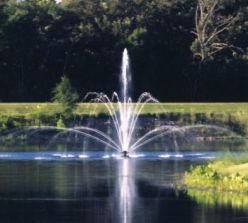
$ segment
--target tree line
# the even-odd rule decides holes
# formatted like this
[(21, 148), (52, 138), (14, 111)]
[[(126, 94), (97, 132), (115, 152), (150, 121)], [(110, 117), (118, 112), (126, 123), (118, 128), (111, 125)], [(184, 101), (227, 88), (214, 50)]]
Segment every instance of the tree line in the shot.
[(248, 101), (248, 95), (248, 0), (96, 0), (63, 0), (60, 4), (53, 0), (0, 0), (0, 101), (15, 101), (19, 102), (46, 101), (51, 99), (51, 91), (60, 80), (61, 76), (66, 75), (82, 97), (87, 91), (102, 91), (109, 94), (118, 89), (121, 55), (124, 48), (128, 48), (130, 56), (133, 75), (133, 97), (137, 97), (142, 91), (149, 91), (161, 101)]

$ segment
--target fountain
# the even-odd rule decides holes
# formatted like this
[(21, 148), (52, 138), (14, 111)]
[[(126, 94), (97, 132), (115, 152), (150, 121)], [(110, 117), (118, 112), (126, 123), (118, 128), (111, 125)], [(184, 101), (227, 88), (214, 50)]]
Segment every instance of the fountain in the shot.
[[(60, 132), (54, 136), (52, 140), (65, 133), (72, 133), (82, 135), (99, 142), (110, 148), (116, 150), (122, 157), (127, 158), (132, 153), (146, 144), (162, 136), (171, 134), (175, 142), (174, 144), (177, 145), (176, 138), (174, 137), (176, 133), (183, 133), (193, 131), (204, 128), (214, 131), (231, 132), (224, 128), (213, 125), (201, 125), (203, 124), (189, 126), (161, 125), (152, 129), (139, 137), (134, 137), (137, 126), (138, 119), (144, 107), (148, 103), (156, 103), (159, 101), (149, 93), (145, 92), (141, 94), (135, 103), (130, 96), (131, 76), (130, 63), (127, 49), (124, 49), (122, 57), (122, 61), (120, 77), (121, 81), (121, 88), (120, 93), (114, 92), (110, 98), (105, 93), (91, 92), (87, 93), (84, 98), (84, 102), (91, 102), (104, 104), (110, 116), (111, 122), (114, 128), (113, 129), (116, 134), (112, 136), (104, 131), (99, 130), (101, 129), (85, 126), (85, 125), (68, 128), (61, 128), (53, 126), (35, 126), (24, 129), (26, 135), (29, 130), (31, 135), (41, 131), (55, 130)], [(13, 135), (23, 131), (17, 131)], [(90, 107), (93, 103), (89, 103)]]
[(117, 141), (111, 139), (106, 135), (102, 131), (97, 133), (109, 141), (105, 141), (105, 144), (111, 144), (117, 150), (121, 153), (123, 157), (128, 157), (130, 152), (131, 152), (138, 148), (147, 137), (145, 137), (141, 140), (133, 142), (133, 136), (138, 118), (145, 104), (151, 102), (159, 102), (150, 93), (146, 92), (142, 93), (136, 103), (134, 103), (129, 95), (130, 84), (131, 80), (131, 76), (129, 58), (127, 49), (124, 49), (122, 58), (121, 75), (121, 95), (119, 96), (117, 92), (114, 92), (111, 99), (107, 95), (103, 93), (94, 92), (90, 92), (85, 96), (84, 100), (90, 100), (91, 102), (95, 102), (104, 103), (109, 113), (114, 124), (115, 130), (117, 134)]
[[(172, 136), (175, 148), (178, 148), (176, 133), (183, 133), (199, 129), (206, 128), (215, 131), (230, 132), (227, 129), (212, 125), (194, 125), (190, 126), (160, 125), (148, 131), (141, 136), (137, 137), (134, 131), (137, 129), (138, 119), (145, 105), (150, 102), (157, 103), (157, 99), (147, 92), (142, 93), (135, 103), (130, 96), (131, 75), (129, 58), (127, 48), (123, 51), (121, 71), (121, 89), (120, 93), (114, 92), (110, 98), (105, 93), (91, 92), (87, 93), (84, 100), (87, 101), (104, 104), (110, 116), (109, 116), (115, 134), (108, 133), (108, 131), (100, 130), (100, 124), (95, 128), (83, 125), (69, 128), (61, 128), (53, 126), (35, 126), (24, 129), (17, 129), (13, 132), (13, 136), (24, 133), (30, 136), (38, 132), (45, 131), (56, 130), (56, 135), (51, 139), (54, 140), (65, 133), (71, 133), (87, 137), (103, 144), (107, 147), (116, 150), (120, 155), (99, 153), (101, 155), (87, 154), (79, 152), (57, 152), (59, 151), (20, 152), (0, 153), (0, 160), (10, 160), (14, 161), (23, 160), (34, 160), (38, 161), (36, 170), (38, 176), (35, 175), (35, 181), (27, 186), (39, 184), (40, 169), (45, 164), (39, 165), (41, 160), (51, 161), (72, 160), (79, 161), (83, 159), (89, 159), (94, 160), (114, 157), (118, 159), (121, 155), (122, 159), (112, 162), (110, 158), (106, 164), (112, 164), (105, 169), (101, 165), (106, 162), (99, 162), (99, 166), (92, 166), (92, 162), (75, 162), (76, 165), (83, 164), (78, 171), (71, 172), (71, 162), (68, 169), (62, 169), (64, 163), (54, 163), (54, 165), (48, 165), (52, 174), (55, 168), (58, 184), (54, 190), (58, 190), (61, 194), (60, 202), (67, 200), (67, 196), (74, 196), (74, 200), (68, 199), (71, 205), (72, 200), (74, 204), (67, 207), (75, 206), (76, 198), (86, 192), (80, 187), (84, 185), (91, 196), (85, 198), (85, 203), (80, 202), (80, 208), (87, 207), (86, 213), (94, 217), (92, 212), (87, 205), (92, 195), (95, 204), (97, 200), (97, 194), (101, 194), (106, 189), (106, 185), (103, 187), (99, 186), (103, 178), (107, 178), (107, 193), (109, 197), (109, 207), (107, 211), (113, 215), (117, 214), (120, 220), (107, 222), (115, 222), (130, 223), (137, 217), (136, 212), (140, 212), (143, 219), (151, 214), (152, 210), (148, 210), (140, 207), (145, 207), (146, 203), (150, 203), (150, 198), (142, 203), (139, 197), (143, 190), (139, 190), (137, 181), (140, 181), (138, 174), (143, 171), (147, 171), (147, 168), (140, 169), (136, 164), (136, 159), (126, 159), (129, 157), (140, 157), (133, 153), (146, 144), (158, 138), (167, 134)], [(183, 160), (187, 163), (192, 160), (197, 161), (212, 159), (220, 155), (210, 152), (185, 152), (182, 154), (176, 149), (175, 153), (149, 154), (149, 158), (179, 160)], [(177, 162), (174, 162), (174, 171), (170, 178), (182, 175), (179, 174)], [(159, 179), (158, 183), (162, 183), (163, 191), (165, 187), (169, 188), (174, 186), (170, 182), (166, 185)], [(118, 177), (113, 177), (112, 165), (118, 167), (116, 175)], [(152, 165), (150, 168), (150, 174), (156, 175), (156, 167)], [(100, 213), (101, 220), (105, 220), (102, 215), (102, 210), (97, 207), (97, 213)], [(164, 171), (157, 175), (167, 174), (167, 168), (158, 168)], [(113, 194), (111, 193), (113, 188), (112, 179), (115, 179), (115, 190)], [(164, 195), (156, 195), (155, 203), (160, 202), (158, 197)], [(97, 193), (93, 193), (96, 187), (102, 188)], [(96, 177), (92, 177), (96, 170), (100, 172)], [(70, 174), (76, 178), (70, 178), (66, 179)], [(71, 184), (71, 179), (75, 179), (75, 184)], [(149, 183), (148, 188), (152, 186), (152, 179)], [(61, 212), (63, 216), (67, 217), (67, 213)], [(24, 174), (29, 168), (24, 165), (25, 169)], [(52, 202), (46, 197), (43, 203), (46, 201)], [(33, 166), (33, 161), (26, 164)], [(163, 207), (170, 207), (167, 202)], [(83, 184), (79, 181), (81, 174)], [(37, 188), (31, 190), (38, 193)], [(100, 197), (100, 204), (102, 202), (104, 198)], [(90, 183), (95, 181), (98, 182), (94, 185)], [(51, 173), (45, 173), (46, 178)], [(43, 196), (48, 196), (45, 191)], [(14, 168), (19, 174), (18, 168)], [(164, 203), (165, 197), (161, 197)], [(78, 207), (76, 213), (80, 213)], [(83, 143), (89, 142), (84, 139)], [(4, 172), (10, 173), (3, 168)], [(154, 188), (159, 185), (153, 184)], [(149, 218), (152, 220), (156, 222), (156, 219)], [(12, 189), (16, 192), (16, 187)], [(83, 216), (83, 220), (88, 219)], [(24, 202), (28, 201), (25, 197)], [(47, 190), (46, 186), (43, 191)], [(17, 162), (13, 162), (15, 166)], [(8, 165), (7, 169), (12, 165)], [(25, 182), (28, 182), (25, 177)], [(52, 179), (52, 182), (57, 180)], [(89, 169), (90, 165), (92, 170)]]
[[(164, 125), (155, 128), (149, 131), (137, 139), (135, 139), (134, 134), (139, 116), (147, 103), (156, 103), (159, 101), (148, 92), (143, 92), (135, 103), (130, 96), (131, 75), (129, 57), (127, 49), (124, 49), (122, 57), (121, 74), (121, 93), (113, 92), (111, 99), (105, 94), (101, 92), (88, 92), (83, 100), (98, 103), (103, 103), (110, 115), (117, 135), (116, 139), (111, 138), (103, 132), (92, 128), (80, 127), (81, 133), (117, 150), (124, 158), (129, 157), (129, 154), (148, 143), (166, 134), (183, 133), (187, 131), (204, 128), (227, 132), (225, 131), (230, 131), (224, 128), (212, 125), (198, 125), (186, 126)], [(76, 129), (78, 132), (79, 128)]]
[[(123, 159), (120, 159), (118, 163), (118, 169), (116, 181), (116, 187), (114, 195), (110, 197), (110, 207), (113, 208), (111, 213), (116, 213), (119, 209), (119, 215), (122, 223), (131, 223), (134, 216), (135, 216), (134, 209), (138, 202), (139, 191), (136, 188), (135, 173), (136, 175), (135, 159), (126, 159), (129, 157), (140, 157), (136, 154), (132, 154), (138, 149), (141, 148), (146, 144), (164, 135), (169, 134), (173, 137), (174, 147), (177, 148), (177, 140), (176, 133), (184, 133), (193, 130), (205, 128), (213, 130), (224, 131), (230, 131), (224, 128), (211, 125), (194, 125), (190, 126), (160, 125), (144, 133), (143, 136), (136, 137), (135, 131), (137, 128), (138, 119), (145, 105), (150, 102), (157, 103), (157, 99), (147, 92), (142, 93), (135, 103), (130, 96), (131, 76), (129, 58), (127, 48), (123, 51), (121, 71), (121, 89), (120, 93), (114, 92), (110, 98), (105, 94), (101, 92), (88, 92), (83, 101), (87, 101), (104, 104), (108, 112), (115, 134), (109, 134), (108, 131), (100, 130), (99, 124), (97, 129), (84, 125), (67, 128), (61, 128), (53, 126), (38, 126), (24, 129), (29, 136), (41, 131), (56, 130), (56, 135), (51, 139), (53, 140), (65, 133), (71, 133), (87, 137), (103, 144), (107, 147), (115, 150), (120, 154)], [(94, 152), (91, 154), (83, 154), (81, 152), (62, 153), (50, 151), (46, 152), (4, 153), (0, 154), (0, 159), (11, 160), (65, 160), (74, 160), (78, 161), (84, 159), (102, 159), (114, 157), (119, 158), (120, 156), (106, 154), (94, 157)], [(193, 160), (213, 159), (217, 154), (208, 153), (189, 153), (179, 154), (176, 148), (176, 153), (157, 155), (149, 154), (149, 157), (155, 157), (160, 159), (185, 160)], [(87, 168), (88, 162), (83, 162), (84, 165), (83, 170), (90, 179), (91, 177)], [(15, 135), (24, 132), (17, 129)], [(87, 185), (89, 191), (92, 189), (91, 185)], [(175, 168), (177, 171), (177, 162), (175, 162)], [(115, 201), (117, 198), (117, 205), (113, 205)], [(88, 142), (84, 139), (83, 143)], [(86, 183), (91, 181), (85, 180)], [(105, 163), (112, 163), (110, 161)]]

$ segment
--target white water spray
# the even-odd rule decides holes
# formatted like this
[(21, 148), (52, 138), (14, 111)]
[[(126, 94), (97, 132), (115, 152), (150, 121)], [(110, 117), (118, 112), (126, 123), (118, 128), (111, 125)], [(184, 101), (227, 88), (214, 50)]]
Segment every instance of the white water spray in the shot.
[(129, 58), (128, 53), (126, 48), (123, 52), (122, 63), (121, 79), (123, 94), (123, 101), (118, 103), (119, 108), (120, 122), (120, 132), (122, 152), (128, 152), (128, 151), (130, 140), (128, 135), (129, 131), (129, 126), (131, 118), (132, 113), (131, 108), (131, 98), (129, 98), (128, 93), (129, 85), (128, 87), (129, 81), (128, 77), (129, 71)]
[[(99, 102), (104, 104), (112, 120), (113, 128), (116, 133), (114, 137), (112, 137), (106, 133), (96, 128), (84, 126), (69, 128), (60, 128), (53, 126), (39, 126), (26, 129), (25, 131), (30, 130), (29, 136), (44, 130), (56, 130), (61, 131), (53, 138), (54, 140), (63, 134), (69, 132), (87, 137), (99, 142), (119, 152), (124, 156), (128, 156), (128, 154), (134, 152), (146, 144), (160, 137), (168, 134), (181, 133), (192, 131), (199, 129), (206, 129), (217, 130), (223, 132), (229, 132), (228, 129), (210, 125), (177, 126), (165, 125), (154, 128), (138, 138), (134, 137), (134, 133), (136, 129), (139, 116), (146, 104), (152, 102), (158, 102), (150, 93), (146, 92), (142, 93), (136, 102), (134, 104), (129, 94), (131, 76), (128, 52), (126, 48), (122, 54), (121, 77), (121, 82), (120, 97), (117, 92), (113, 92), (111, 99), (105, 94), (101, 92), (89, 92), (83, 100), (97, 103)], [(20, 133), (24, 130), (16, 131), (16, 134)]]
[(123, 103), (127, 102), (128, 92), (129, 87), (128, 84), (130, 79), (128, 78), (128, 74), (130, 69), (129, 60), (128, 52), (126, 48), (125, 48), (123, 52), (122, 59), (122, 66), (121, 77), (121, 81), (123, 92)]
[[(104, 93), (91, 92), (87, 94), (85, 98), (86, 100), (92, 97), (91, 102), (102, 102), (106, 107), (112, 119), (118, 138), (118, 143), (117, 141), (119, 151), (126, 156), (130, 152), (130, 148), (132, 148), (133, 140), (133, 136), (136, 126), (138, 118), (145, 104), (149, 102), (159, 102), (149, 93), (145, 92), (141, 94), (137, 102), (133, 103), (131, 98), (129, 95), (129, 88), (131, 77), (129, 58), (127, 49), (124, 49), (122, 57), (121, 74), (121, 97), (115, 91), (112, 96), (112, 100)], [(117, 101), (117, 112), (116, 107), (112, 101)], [(135, 144), (136, 148), (138, 146)]]

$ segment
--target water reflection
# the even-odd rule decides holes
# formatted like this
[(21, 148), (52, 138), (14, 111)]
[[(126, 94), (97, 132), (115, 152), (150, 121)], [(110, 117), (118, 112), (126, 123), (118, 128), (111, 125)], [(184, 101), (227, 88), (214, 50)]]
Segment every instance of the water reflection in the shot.
[[(180, 180), (185, 170), (193, 163), (189, 160), (181, 159), (174, 160), (162, 159), (116, 159), (112, 158), (97, 160), (84, 159), (80, 160), (72, 160), (55, 160), (51, 161), (47, 160), (24, 160), (20, 161), (14, 160), (0, 160), (0, 215), (1, 223), (14, 223), (18, 222), (23, 223), (77, 223), (81, 222), (88, 223), (162, 223), (166, 222), (181, 223), (194, 223), (207, 222), (222, 223), (247, 222), (248, 210), (239, 206), (219, 204), (215, 207), (194, 201), (198, 198), (189, 196), (184, 191), (177, 191), (173, 189), (173, 185)], [(243, 201), (236, 201), (245, 204), (245, 197)], [(202, 200), (209, 199), (203, 196)]]
[[(136, 190), (134, 180), (135, 169), (135, 165), (131, 165), (133, 164), (130, 159), (126, 158), (125, 158), (120, 161), (119, 166), (119, 183), (117, 186), (117, 192), (119, 189), (120, 193), (118, 191), (116, 195), (116, 196), (119, 200), (120, 206), (120, 215), (123, 223), (131, 223), (132, 217), (133, 204), (133, 200), (136, 199)], [(120, 196), (119, 198), (117, 197)]]
[(197, 203), (208, 207), (215, 208), (221, 206), (231, 207), (237, 209), (239, 209), (248, 210), (248, 196), (245, 194), (240, 194), (232, 192), (218, 192), (202, 190), (195, 190), (191, 189), (187, 191), (187, 194), (194, 199)]

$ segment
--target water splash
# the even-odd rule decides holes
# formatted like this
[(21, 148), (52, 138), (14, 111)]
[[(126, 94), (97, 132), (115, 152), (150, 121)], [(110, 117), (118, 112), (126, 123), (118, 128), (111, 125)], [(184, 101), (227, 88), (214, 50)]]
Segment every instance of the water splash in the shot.
[(86, 95), (84, 99), (93, 102), (99, 102), (104, 103), (107, 109), (114, 124), (115, 130), (117, 134), (117, 142), (118, 146), (115, 147), (123, 154), (128, 154), (133, 146), (134, 142), (133, 141), (133, 136), (137, 122), (139, 116), (143, 109), (145, 104), (149, 102), (158, 102), (158, 100), (153, 97), (150, 93), (146, 92), (142, 93), (138, 99), (138, 101), (134, 104), (129, 94), (129, 87), (131, 80), (131, 76), (129, 58), (127, 48), (123, 52), (122, 60), (121, 73), (121, 96), (119, 96), (117, 92), (113, 92), (111, 99), (105, 94), (101, 92), (100, 93), (96, 92), (90, 92)]
[[(130, 70), (129, 57), (127, 49), (125, 49), (122, 56), (121, 75), (121, 96), (119, 96), (117, 92), (113, 92), (111, 99), (105, 94), (101, 92), (90, 92), (83, 98), (87, 101), (95, 102), (99, 102), (104, 104), (111, 117), (117, 137), (117, 139), (109, 139), (109, 143), (125, 156), (130, 153), (134, 151), (148, 143), (164, 135), (169, 134), (173, 134), (178, 133), (180, 134), (198, 129), (204, 128), (214, 130), (218, 130), (226, 132), (230, 131), (224, 128), (211, 125), (203, 125), (181, 126), (183, 127), (168, 125), (160, 126), (151, 130), (139, 138), (135, 139), (134, 135), (137, 124), (138, 118), (147, 103), (156, 103), (159, 101), (150, 94), (151, 93), (146, 92), (142, 93), (135, 104), (129, 94), (129, 90), (131, 83), (131, 74)], [(105, 140), (109, 137), (105, 136)], [(99, 134), (103, 135), (104, 133)]]
[[(203, 128), (207, 129), (216, 130), (224, 132), (228, 132), (230, 130), (212, 125), (204, 125), (182, 126), (165, 125), (157, 127), (149, 131), (139, 138), (134, 137), (139, 116), (147, 103), (156, 103), (159, 101), (146, 91), (140, 95), (137, 102), (133, 102), (129, 92), (131, 81), (130, 61), (127, 49), (123, 50), (121, 70), (120, 77), (121, 75), (121, 86), (120, 93), (114, 92), (111, 97), (101, 92), (88, 92), (84, 98), (84, 101), (95, 102), (104, 104), (111, 118), (116, 134), (112, 136), (105, 132), (98, 129), (85, 126), (82, 126), (70, 128), (59, 128), (51, 126), (47, 127), (46, 126), (40, 127), (32, 127), (28, 129), (30, 135), (45, 130), (55, 130), (60, 132), (52, 139), (54, 140), (67, 132), (80, 135), (87, 137), (103, 144), (110, 148), (111, 148), (126, 156), (131, 153), (142, 147), (148, 143), (162, 136), (169, 134), (173, 134), (174, 140), (176, 141), (175, 134), (181, 134)], [(177, 147), (177, 143), (174, 143)]]
[(128, 78), (128, 74), (130, 73), (130, 68), (128, 52), (126, 48), (125, 48), (123, 52), (122, 59), (122, 66), (121, 77), (121, 81), (123, 92), (123, 103), (127, 102), (128, 92), (128, 84), (130, 80), (130, 78)]

